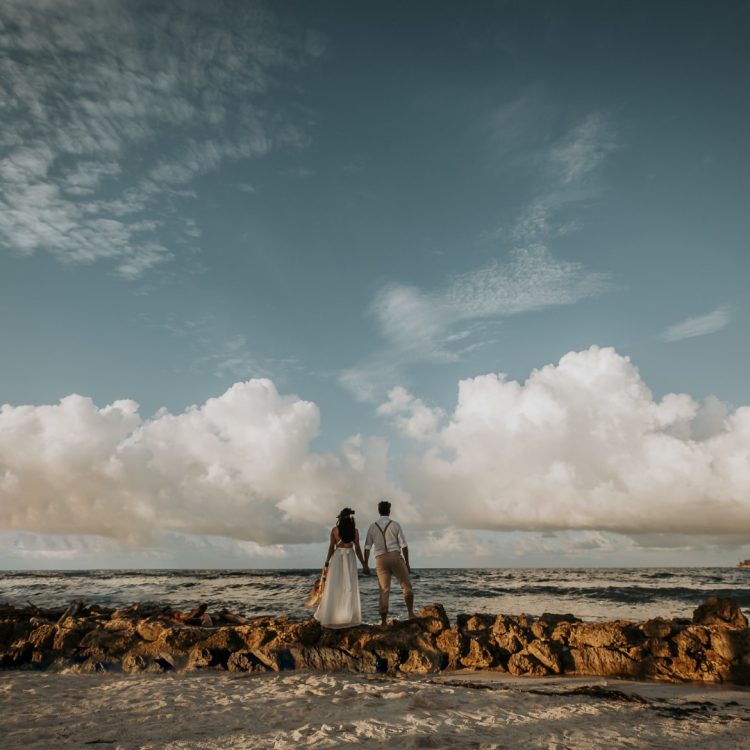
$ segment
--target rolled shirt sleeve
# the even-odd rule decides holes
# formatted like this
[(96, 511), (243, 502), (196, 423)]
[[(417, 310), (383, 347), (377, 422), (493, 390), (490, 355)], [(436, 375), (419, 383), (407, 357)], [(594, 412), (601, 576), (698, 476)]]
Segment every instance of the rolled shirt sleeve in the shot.
[(373, 525), (371, 525), (368, 530), (366, 537), (365, 544), (366, 551), (372, 547), (374, 542), (373, 537)]

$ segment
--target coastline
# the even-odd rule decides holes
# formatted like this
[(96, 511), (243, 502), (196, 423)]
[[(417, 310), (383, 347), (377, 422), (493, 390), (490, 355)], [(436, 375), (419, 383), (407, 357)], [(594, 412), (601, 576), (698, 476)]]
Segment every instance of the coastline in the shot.
[(157, 605), (136, 604), (113, 611), (77, 600), (64, 610), (0, 605), (0, 668), (46, 670), (79, 673), (177, 673), (212, 670), (232, 672), (338, 671), (371, 674), (435, 674), (459, 669), (486, 670), (518, 676), (595, 676), (662, 680), (668, 682), (714, 682), (750, 685), (750, 631), (747, 618), (732, 600), (712, 596), (687, 619), (654, 618), (643, 622), (624, 621), (586, 622), (571, 614), (515, 615), (459, 614), (452, 624), (440, 603), (422, 608), (415, 620), (334, 630), (323, 628), (315, 619), (295, 620), (284, 617), (247, 618), (226, 609), (211, 612), (202, 604), (187, 612)]

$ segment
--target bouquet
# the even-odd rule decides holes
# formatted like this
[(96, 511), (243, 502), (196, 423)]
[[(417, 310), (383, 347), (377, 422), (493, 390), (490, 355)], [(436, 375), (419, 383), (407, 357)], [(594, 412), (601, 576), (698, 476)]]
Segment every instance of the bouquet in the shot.
[(326, 574), (326, 568), (324, 567), (320, 575), (315, 582), (309, 592), (305, 602), (305, 606), (310, 608), (318, 606), (321, 600), (325, 586)]

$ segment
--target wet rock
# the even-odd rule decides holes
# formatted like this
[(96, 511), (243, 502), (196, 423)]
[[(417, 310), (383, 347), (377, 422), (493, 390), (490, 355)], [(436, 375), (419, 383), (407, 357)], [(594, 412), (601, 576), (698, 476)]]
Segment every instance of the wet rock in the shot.
[(645, 651), (653, 657), (662, 658), (670, 657), (674, 655), (669, 642), (656, 637), (652, 638), (649, 638), (643, 645)]
[(530, 630), (534, 638), (541, 639), (550, 639), (557, 628), (563, 623), (571, 624), (582, 621), (578, 618), (571, 614), (561, 614), (543, 613), (540, 618), (531, 624)]
[(675, 646), (678, 656), (685, 655), (694, 655), (703, 651), (710, 643), (711, 638), (709, 629), (703, 626), (688, 626), (673, 636), (672, 642)]
[(712, 625), (728, 625), (733, 627), (742, 628), (748, 627), (748, 620), (737, 605), (731, 599), (720, 597), (711, 596), (705, 603), (701, 605), (693, 612), (693, 624)]
[(670, 658), (669, 665), (669, 671), (675, 680), (688, 681), (701, 680), (698, 664), (694, 658), (685, 654)]
[(564, 647), (561, 643), (547, 641), (537, 640), (530, 643), (525, 651), (532, 656), (550, 672), (555, 674), (559, 674), (563, 672), (563, 661), (561, 655), (564, 651)]
[(313, 646), (320, 640), (323, 630), (320, 624), (317, 620), (313, 619), (299, 623), (295, 623), (284, 635), (285, 642), (298, 642), (305, 646)]
[(148, 665), (146, 658), (140, 654), (126, 654), (122, 661), (122, 670), (128, 673), (135, 673), (144, 672)]
[(427, 632), (432, 633), (438, 633), (450, 628), (450, 622), (444, 608), (441, 604), (436, 603), (427, 606), (418, 611), (417, 615), (420, 627)]
[(499, 660), (490, 645), (489, 637), (483, 638), (474, 638), (466, 639), (464, 651), (459, 661), (462, 666), (471, 669), (488, 669), (499, 664)]
[(445, 664), (444, 669), (454, 669), (458, 668), (461, 655), (461, 637), (456, 626), (438, 634), (435, 640), (436, 648), (441, 655), (441, 662)]
[(512, 655), (508, 662), (508, 671), (512, 674), (518, 676), (522, 675), (541, 676), (549, 675), (550, 670), (543, 664), (530, 652), (524, 650)]
[(212, 668), (221, 670), (227, 669), (231, 651), (223, 648), (211, 648), (203, 646), (194, 646), (189, 653), (187, 666), (188, 670)]
[(35, 649), (44, 650), (51, 650), (57, 633), (57, 626), (49, 624), (44, 624), (33, 630), (28, 636), (28, 640)]
[(642, 631), (647, 638), (656, 639), (663, 639), (668, 637), (675, 629), (674, 623), (659, 617), (646, 621), (642, 626)]
[(86, 632), (81, 628), (76, 627), (75, 623), (71, 623), (71, 627), (57, 626), (57, 629), (52, 646), (53, 650), (57, 652), (70, 653), (76, 648)]
[[(318, 648), (296, 647), (290, 647), (287, 653), (280, 659), (279, 654), (286, 650), (274, 652), (275, 667), (279, 670), (291, 668), (304, 669), (316, 671), (342, 671), (355, 672), (360, 671), (358, 660), (349, 653), (342, 649), (327, 647)], [(293, 663), (293, 667), (288, 666)]]
[(518, 618), (505, 615), (498, 615), (494, 620), (491, 630), (491, 636), (497, 648), (507, 656), (518, 652), (524, 649), (533, 637), (530, 627), (526, 627)]
[(572, 669), (568, 670), (581, 675), (592, 675), (630, 677), (644, 677), (644, 669), (642, 662), (632, 659), (626, 654), (618, 650), (586, 645), (570, 648), (569, 656)]
[(265, 662), (260, 659), (251, 651), (239, 651), (230, 655), (227, 664), (228, 671), (233, 672), (266, 672), (270, 669)]
[(166, 631), (170, 629), (169, 625), (159, 620), (146, 619), (137, 623), (135, 629), (138, 635), (143, 639), (147, 641), (157, 641)]
[(283, 671), (293, 669), (379, 673), (429, 673), (447, 669), (505, 669), (518, 675), (579, 674), (672, 680), (728, 681), (750, 685), (750, 628), (740, 626), (745, 616), (732, 604), (715, 598), (696, 611), (696, 619), (711, 622), (703, 624), (657, 618), (639, 624), (626, 621), (585, 623), (570, 615), (519, 616), (478, 614), (457, 616), (453, 628), (439, 603), (423, 608), (415, 621), (393, 622), (386, 626), (366, 625), (340, 630), (324, 629), (314, 620), (295, 621), (284, 617), (235, 618), (226, 609), (211, 614), (201, 605), (188, 612), (177, 612), (157, 604), (133, 605), (113, 611), (74, 602), (67, 609), (45, 610), (32, 606), (16, 608), (0, 604), (0, 668), (53, 669), (93, 673), (114, 670), (137, 673), (212, 669), (239, 672)]
[(441, 661), (440, 655), (435, 656), (416, 649), (411, 649), (408, 653), (406, 660), (401, 663), (399, 667), (400, 671), (406, 673), (425, 674), (439, 670)]
[(567, 639), (570, 647), (589, 647), (611, 649), (617, 649), (627, 651), (643, 642), (643, 633), (630, 622), (619, 620), (610, 622), (594, 623), (579, 622), (570, 626)]

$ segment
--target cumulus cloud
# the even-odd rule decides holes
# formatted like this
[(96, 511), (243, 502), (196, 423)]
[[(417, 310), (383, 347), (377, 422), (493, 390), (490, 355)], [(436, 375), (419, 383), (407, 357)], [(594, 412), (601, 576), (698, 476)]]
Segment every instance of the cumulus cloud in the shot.
[(182, 3), (175, 5), (132, 3), (121, 0), (58, 0), (51, 2), (5, 1), (0, 8), (0, 84), (4, 124), (0, 139), (0, 242), (21, 255), (46, 250), (63, 262), (86, 263), (107, 259), (122, 277), (132, 279), (171, 257), (177, 247), (194, 244), (194, 228), (175, 211), (175, 203), (196, 196), (193, 181), (230, 161), (260, 157), (279, 147), (299, 147), (306, 142), (277, 84), (280, 71), (295, 71), (323, 52), (303, 34), (288, 34), (260, 3)]
[[(655, 399), (629, 359), (608, 348), (590, 347), (533, 372), (523, 384), (492, 373), (460, 381), (456, 407), (448, 414), (401, 388), (393, 388), (378, 413), (414, 444), (404, 457), (400, 480), (393, 479), (386, 440), (353, 436), (331, 452), (316, 452), (310, 447), (321, 423), (316, 404), (278, 392), (271, 381), (261, 379), (238, 383), (219, 396), (175, 414), (163, 410), (145, 420), (133, 401), (121, 400), (100, 408), (86, 397), (71, 395), (54, 405), (4, 406), (0, 410), (0, 528), (16, 532), (104, 537), (135, 547), (158, 548), (165, 535), (223, 537), (252, 543), (245, 547), (212, 542), (206, 555), (273, 557), (258, 546), (323, 542), (328, 525), (342, 506), (355, 507), (364, 525), (380, 495), (392, 498), (415, 543), (461, 552), (470, 549), (473, 537), (455, 530), (494, 532), (576, 530), (569, 543), (569, 554), (613, 550), (619, 553), (647, 546), (684, 547), (691, 538), (740, 544), (750, 530), (750, 406), (731, 411), (715, 397), (700, 403), (683, 393)], [(64, 559), (72, 554), (67, 543), (41, 543), (25, 537), (24, 548)], [(628, 536), (625, 543), (598, 532)]]
[(445, 415), (442, 409), (427, 406), (423, 401), (414, 397), (409, 391), (402, 387), (395, 387), (388, 392), (388, 401), (380, 405), (377, 410), (378, 415), (392, 418), (392, 422), (399, 432), (408, 437), (417, 440), (423, 440), (432, 436), (436, 433), (439, 424)]
[(328, 523), (344, 505), (369, 510), (375, 498), (384, 493), (397, 499), (405, 517), (411, 516), (408, 498), (387, 480), (388, 447), (383, 440), (351, 437), (336, 452), (316, 453), (309, 448), (320, 427), (318, 406), (293, 396), (280, 395), (269, 380), (253, 380), (235, 385), (220, 396), (176, 415), (162, 410), (150, 419), (142, 420), (135, 402), (124, 400), (99, 409), (90, 399), (72, 394), (55, 405), (29, 406), (4, 405), (0, 411), (0, 527), (44, 533), (101, 535), (140, 545), (167, 531), (224, 536), (263, 544), (298, 543), (320, 540)]
[(720, 307), (705, 315), (692, 317), (666, 328), (659, 336), (663, 341), (670, 342), (711, 334), (723, 329), (730, 321), (730, 313), (726, 307)]
[(461, 381), (455, 411), (432, 435), (419, 435), (429, 445), (407, 468), (403, 485), (429, 513), (432, 524), (478, 529), (515, 530), (589, 529), (632, 534), (654, 532), (700, 534), (750, 533), (750, 406), (729, 413), (718, 408), (714, 399), (703, 406), (686, 394), (670, 394), (656, 401), (629, 359), (608, 348), (594, 347), (565, 355), (558, 364), (535, 370), (523, 384), (493, 373)]

